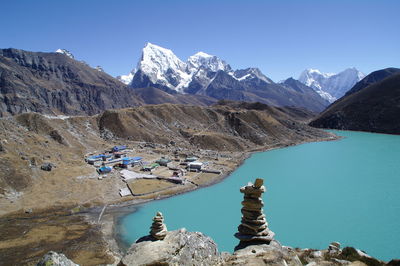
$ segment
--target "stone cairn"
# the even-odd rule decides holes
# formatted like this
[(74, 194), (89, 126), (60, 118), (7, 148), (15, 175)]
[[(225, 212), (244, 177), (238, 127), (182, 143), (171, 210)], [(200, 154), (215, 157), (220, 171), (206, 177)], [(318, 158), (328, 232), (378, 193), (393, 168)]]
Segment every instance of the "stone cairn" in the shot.
[(162, 222), (164, 222), (164, 218), (161, 212), (157, 212), (155, 217), (153, 218), (153, 222), (151, 227), (150, 228), (150, 235), (154, 238), (158, 240), (163, 240), (165, 237), (167, 233), (167, 228), (165, 224)]
[(238, 232), (234, 236), (240, 240), (239, 245), (234, 249), (236, 250), (247, 246), (253, 244), (268, 244), (272, 241), (275, 234), (269, 230), (267, 221), (262, 209), (264, 205), (262, 198), (262, 193), (265, 192), (265, 188), (263, 185), (263, 179), (256, 179), (254, 184), (250, 183), (246, 186), (240, 188), (240, 192), (244, 194), (244, 199), (242, 202), (243, 206), (241, 210), (242, 216), (241, 223), (238, 227)]

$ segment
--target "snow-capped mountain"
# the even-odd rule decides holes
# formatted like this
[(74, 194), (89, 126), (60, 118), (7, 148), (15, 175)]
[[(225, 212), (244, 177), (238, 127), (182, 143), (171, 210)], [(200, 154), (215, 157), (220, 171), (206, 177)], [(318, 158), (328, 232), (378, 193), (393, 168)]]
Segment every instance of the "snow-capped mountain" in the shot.
[(227, 63), (215, 56), (207, 54), (203, 52), (199, 52), (192, 56), (191, 55), (185, 63), (181, 60), (170, 50), (148, 42), (143, 49), (141, 58), (137, 65), (137, 68), (127, 75), (123, 75), (118, 77), (121, 81), (134, 87), (151, 86), (158, 87), (169, 91), (173, 91), (181, 93), (186, 93), (189, 89), (191, 82), (195, 87), (200, 84), (204, 85), (210, 81), (207, 72), (216, 72), (220, 70), (225, 71), (231, 71), (230, 67)]
[(187, 70), (192, 73), (197, 71), (201, 68), (204, 68), (208, 70), (213, 72), (217, 72), (218, 70), (227, 71), (227, 72), (231, 71), (231, 67), (224, 61), (215, 56), (202, 52), (199, 52), (194, 55), (190, 56), (187, 61)]
[(349, 90), (360, 80), (366, 76), (355, 68), (348, 68), (341, 72), (336, 74), (332, 73), (323, 73), (316, 69), (307, 69), (302, 72), (298, 80), (304, 84), (313, 88), (317, 92), (325, 99), (326, 99), (330, 102), (334, 102), (336, 100), (340, 98)]
[(64, 54), (72, 59), (74, 59), (74, 58), (73, 54), (69, 51), (65, 49), (58, 49), (54, 52)]
[(243, 69), (234, 71), (232, 74), (233, 77), (239, 81), (243, 81), (258, 80), (262, 81), (266, 83), (271, 84), (273, 83), (273, 81), (267, 77), (257, 68), (246, 68), (248, 69)]
[(132, 70), (129, 74), (125, 75), (121, 75), (116, 77), (118, 79), (122, 82), (126, 84), (127, 85), (129, 85), (131, 83), (134, 76), (137, 71), (137, 69), (136, 68)]
[(152, 87), (160, 89), (173, 94), (177, 93), (203, 95), (217, 99), (224, 99), (244, 101), (256, 101), (277, 106), (299, 106), (307, 108), (314, 111), (322, 111), (327, 104), (327, 102), (311, 89), (308, 91), (298, 91), (286, 86), (275, 83), (261, 72), (258, 68), (250, 68), (238, 70), (234, 70), (223, 60), (215, 56), (203, 52), (199, 52), (189, 57), (185, 62), (181, 60), (170, 50), (148, 42), (142, 50), (142, 55), (138, 63), (136, 68), (127, 75), (117, 77), (123, 82), (133, 88), (143, 88)]

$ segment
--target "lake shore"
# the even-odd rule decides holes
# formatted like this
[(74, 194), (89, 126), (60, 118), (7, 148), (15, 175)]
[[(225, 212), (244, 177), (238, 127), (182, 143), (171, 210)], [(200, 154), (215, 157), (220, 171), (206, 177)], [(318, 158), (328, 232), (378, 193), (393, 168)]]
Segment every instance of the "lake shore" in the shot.
[[(230, 174), (242, 165), (246, 159), (247, 159), (254, 153), (264, 152), (303, 144), (313, 142), (340, 140), (342, 137), (332, 134), (328, 138), (324, 138), (308, 141), (302, 141), (294, 143), (278, 145), (273, 147), (268, 147), (257, 149), (243, 153), (236, 161), (237, 165), (225, 173), (220, 175), (206, 184), (192, 189), (181, 191), (177, 193), (166, 195), (156, 199), (150, 199), (137, 202), (138, 201), (132, 201), (112, 205), (106, 208), (110, 211), (106, 211), (103, 215), (101, 227), (102, 232), (109, 246), (113, 253), (117, 254), (118, 257), (123, 255), (129, 247), (123, 241), (120, 236), (121, 233), (118, 229), (120, 219), (126, 215), (136, 211), (139, 206), (155, 200), (162, 200), (182, 194), (191, 192), (195, 190), (214, 185), (221, 182), (230, 176)], [(152, 222), (149, 221), (149, 228)]]
[[(20, 211), (3, 215), (0, 218), (4, 220), (3, 229), (8, 230), (6, 237), (0, 244), (9, 249), (7, 257), (9, 262), (13, 262), (13, 252), (20, 250), (22, 257), (30, 255), (27, 260), (32, 261), (35, 256), (40, 256), (40, 253), (24, 254), (26, 231), (40, 229), (43, 240), (40, 246), (50, 248), (55, 247), (53, 235), (61, 235), (56, 241), (62, 246), (71, 239), (72, 235), (82, 236), (84, 238), (74, 240), (80, 243), (84, 243), (88, 252), (76, 249), (72, 247), (64, 248), (64, 252), (69, 257), (89, 265), (94, 265), (105, 262), (110, 263), (114, 257), (116, 260), (122, 256), (127, 247), (121, 242), (118, 230), (118, 220), (125, 215), (134, 212), (138, 206), (147, 202), (164, 199), (206, 187), (211, 186), (224, 180), (244, 162), (250, 156), (254, 153), (260, 152), (292, 146), (310, 142), (335, 140), (339, 138), (331, 133), (329, 137), (318, 137), (304, 141), (296, 141), (255, 149), (242, 153), (238, 153), (232, 160), (229, 169), (198, 186), (179, 187), (179, 189), (172, 189), (157, 196), (136, 198), (127, 200), (122, 198), (118, 200), (113, 199), (91, 204), (84, 203), (77, 205), (74, 201), (67, 205), (49, 208), (35, 209), (32, 213)], [(42, 223), (46, 224), (51, 223), (51, 231), (42, 229)], [(90, 234), (82, 234), (83, 229), (87, 230)], [(35, 216), (38, 222), (30, 222)], [(71, 222), (73, 226), (66, 226)]]

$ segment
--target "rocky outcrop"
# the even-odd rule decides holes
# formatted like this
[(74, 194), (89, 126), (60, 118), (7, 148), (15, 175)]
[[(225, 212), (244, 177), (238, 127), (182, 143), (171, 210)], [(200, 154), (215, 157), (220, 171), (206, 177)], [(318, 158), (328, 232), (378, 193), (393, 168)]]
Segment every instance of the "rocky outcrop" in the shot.
[(286, 247), (281, 246), (277, 241), (273, 240), (269, 243), (271, 244), (252, 245), (246, 247), (242, 249), (237, 250), (231, 255), (224, 258), (222, 265), (272, 265), (276, 266), (280, 265), (291, 266), (299, 266), (303, 265), (300, 260), (296, 253), (293, 249)]
[(189, 232), (185, 229), (182, 229), (174, 231), (168, 231), (163, 241), (143, 241), (133, 244), (121, 261), (119, 265), (133, 266), (134, 265), (215, 265), (220, 263), (220, 256), (217, 249), (217, 246), (212, 239), (198, 232)]
[(55, 266), (79, 266), (79, 265), (68, 259), (64, 254), (55, 252), (53, 251), (51, 251), (46, 254), (43, 257), (38, 263), (37, 266), (50, 266), (48, 265)]
[(266, 220), (266, 217), (263, 213), (263, 209), (264, 203), (261, 197), (263, 192), (265, 192), (265, 188), (263, 185), (263, 179), (256, 179), (254, 184), (250, 183), (246, 186), (242, 187), (239, 192), (244, 193), (244, 199), (242, 202), (243, 206), (241, 210), (243, 216), (242, 217), (241, 223), (238, 228), (239, 232), (235, 234), (235, 237), (239, 239), (240, 241), (239, 245), (234, 250), (240, 249), (249, 245), (256, 244), (268, 244), (272, 241), (275, 234), (268, 228), (268, 224)]
[(157, 212), (156, 216), (153, 218), (153, 222), (151, 227), (150, 234), (153, 238), (159, 240), (163, 240), (165, 237), (167, 233), (167, 228), (165, 224), (164, 225), (164, 220), (163, 216), (161, 212)]
[[(376, 266), (391, 265), (370, 256), (364, 252), (358, 249), (351, 247), (340, 248), (340, 244), (337, 242), (332, 242), (327, 249), (323, 250), (303, 249), (295, 249), (296, 252), (303, 264), (311, 266), (324, 265), (347, 265), (362, 266), (366, 265), (371, 266)], [(395, 265), (400, 265), (398, 264), (392, 264)]]

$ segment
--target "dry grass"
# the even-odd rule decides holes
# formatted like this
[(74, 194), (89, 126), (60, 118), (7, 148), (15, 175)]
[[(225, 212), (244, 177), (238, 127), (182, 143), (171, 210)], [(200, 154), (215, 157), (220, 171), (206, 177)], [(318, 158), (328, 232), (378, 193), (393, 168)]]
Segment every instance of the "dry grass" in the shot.
[(139, 195), (152, 193), (174, 187), (175, 185), (167, 181), (154, 179), (139, 179), (133, 181), (128, 184), (133, 194)]

